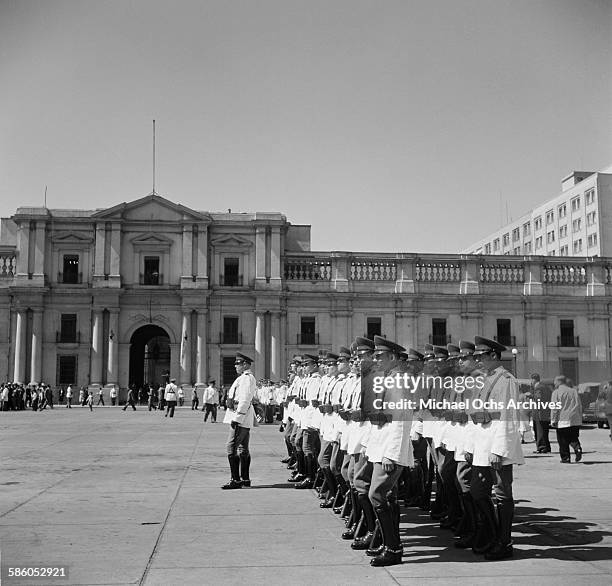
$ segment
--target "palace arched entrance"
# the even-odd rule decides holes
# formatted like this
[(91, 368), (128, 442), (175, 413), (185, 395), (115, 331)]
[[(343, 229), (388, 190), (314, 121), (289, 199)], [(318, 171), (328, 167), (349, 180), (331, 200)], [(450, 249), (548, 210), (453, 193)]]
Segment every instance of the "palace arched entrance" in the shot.
[(150, 324), (142, 327), (135, 331), (130, 339), (129, 385), (134, 384), (136, 389), (147, 383), (155, 388), (159, 385), (167, 383), (170, 370), (170, 339), (165, 330), (158, 326)]

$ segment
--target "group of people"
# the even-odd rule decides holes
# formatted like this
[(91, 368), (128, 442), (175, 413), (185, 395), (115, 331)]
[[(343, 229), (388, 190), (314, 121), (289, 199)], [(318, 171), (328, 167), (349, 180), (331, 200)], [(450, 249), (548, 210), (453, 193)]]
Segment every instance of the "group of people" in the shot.
[[(470, 549), (490, 561), (513, 557), (511, 531), (514, 513), (513, 466), (524, 463), (519, 429), (519, 409), (513, 407), (519, 396), (518, 380), (500, 364), (505, 346), (482, 337), (446, 347), (427, 345), (423, 353), (404, 347), (377, 335), (372, 340), (358, 336), (351, 346), (323, 354), (295, 356), (291, 364), (290, 384), (285, 402), (284, 433), (287, 457), (284, 461), (294, 471), (289, 479), (297, 489), (318, 489), (321, 508), (330, 508), (347, 520), (343, 538), (351, 541), (351, 548), (367, 552), (374, 567), (401, 563), (403, 551), (399, 533), (400, 497), (407, 505), (430, 511), (431, 518), (440, 522), (440, 529), (454, 531), (456, 549)], [(240, 431), (234, 431), (227, 446), (232, 472), (231, 489), (245, 479), (234, 459), (234, 444), (240, 440)], [(241, 431), (241, 417), (249, 416), (244, 400), (239, 399), (231, 424)]]
[(25, 385), (18, 383), (5, 383), (0, 390), (0, 411), (19, 411), (27, 409), (31, 409), (34, 411), (41, 411), (48, 407), (53, 409), (54, 405), (53, 398), (53, 392), (50, 386), (43, 383), (36, 385)]

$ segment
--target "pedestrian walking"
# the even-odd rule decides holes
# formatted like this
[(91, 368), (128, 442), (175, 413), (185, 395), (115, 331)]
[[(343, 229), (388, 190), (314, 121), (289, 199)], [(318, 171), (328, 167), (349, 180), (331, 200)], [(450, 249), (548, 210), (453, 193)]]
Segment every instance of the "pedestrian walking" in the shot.
[(551, 447), (549, 439), (550, 417), (550, 409), (549, 405), (552, 392), (549, 386), (542, 383), (538, 373), (531, 374), (531, 380), (533, 399), (537, 405), (532, 411), (532, 415), (536, 445), (535, 453), (551, 453)]
[(176, 385), (176, 379), (172, 378), (168, 384), (165, 389), (165, 393), (164, 397), (166, 402), (167, 408), (166, 412), (165, 417), (168, 417), (168, 414), (171, 418), (173, 417), (177, 401), (177, 393), (178, 389)]
[(117, 399), (118, 393), (115, 385), (114, 384), (109, 393), (111, 401), (111, 405), (114, 406), (117, 404)]
[(570, 447), (574, 449), (576, 463), (582, 460), (582, 448), (579, 439), (579, 430), (582, 423), (582, 404), (577, 389), (568, 386), (568, 379), (561, 375), (554, 378), (554, 389), (551, 399), (551, 426), (556, 428), (556, 432), (561, 463), (571, 463)]
[(184, 391), (182, 386), (180, 386), (177, 391), (178, 401), (178, 405), (182, 407), (184, 404)]
[(132, 385), (129, 386), (128, 393), (126, 403), (123, 409), (124, 412), (126, 410), (128, 406), (131, 406), (134, 411), (136, 410), (135, 401), (136, 403), (136, 392)]
[(191, 396), (192, 404), (192, 410), (198, 410), (199, 403), (199, 399), (197, 391), (197, 388), (194, 387), (192, 390), (192, 398)]
[(90, 390), (88, 393), (86, 400), (86, 405), (90, 408), (90, 412), (93, 412), (93, 392)]
[(98, 392), (98, 400), (97, 405), (100, 405), (105, 406), (104, 399), (104, 393), (103, 388), (100, 388)]
[(71, 404), (73, 393), (71, 384), (70, 386), (69, 384), (66, 390), (66, 408), (71, 408)]

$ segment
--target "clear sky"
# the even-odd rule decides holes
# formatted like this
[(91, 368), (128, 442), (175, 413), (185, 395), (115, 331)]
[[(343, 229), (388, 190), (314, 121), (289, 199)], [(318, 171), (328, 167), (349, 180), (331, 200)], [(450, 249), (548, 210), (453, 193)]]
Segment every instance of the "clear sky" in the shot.
[(507, 208), (514, 218), (559, 192), (561, 179), (573, 169), (597, 170), (612, 164), (612, 1), (602, 0), (324, 0), (116, 1), (0, 0), (0, 216), (10, 216), (18, 205), (41, 205), (48, 185), (48, 207), (99, 208), (142, 197), (152, 191), (152, 118), (157, 120), (157, 193), (188, 206), (209, 211), (282, 211), (292, 223), (312, 223), (312, 247), (317, 250), (456, 252), (499, 226)]

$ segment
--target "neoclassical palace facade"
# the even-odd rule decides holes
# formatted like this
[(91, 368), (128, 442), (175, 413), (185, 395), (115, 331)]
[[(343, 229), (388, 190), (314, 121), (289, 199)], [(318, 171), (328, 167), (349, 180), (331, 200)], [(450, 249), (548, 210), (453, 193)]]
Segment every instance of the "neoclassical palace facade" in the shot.
[(100, 386), (158, 383), (168, 374), (187, 387), (203, 385), (210, 376), (223, 385), (234, 379), (233, 357), (236, 350), (254, 356), (256, 377), (284, 379), (288, 360), (293, 354), (346, 345), (354, 336), (381, 333), (406, 346), (421, 348), (428, 342), (443, 344), (479, 334), (495, 338), (510, 348), (505, 358), (521, 377), (535, 369), (548, 376), (562, 371), (581, 381), (609, 378), (611, 338), (610, 309), (612, 286), (609, 259), (523, 256), (494, 256), (310, 251), (310, 226), (291, 224), (281, 213), (212, 213), (193, 210), (154, 194), (106, 209), (74, 210), (21, 207), (0, 225), (0, 378), (11, 381)]

